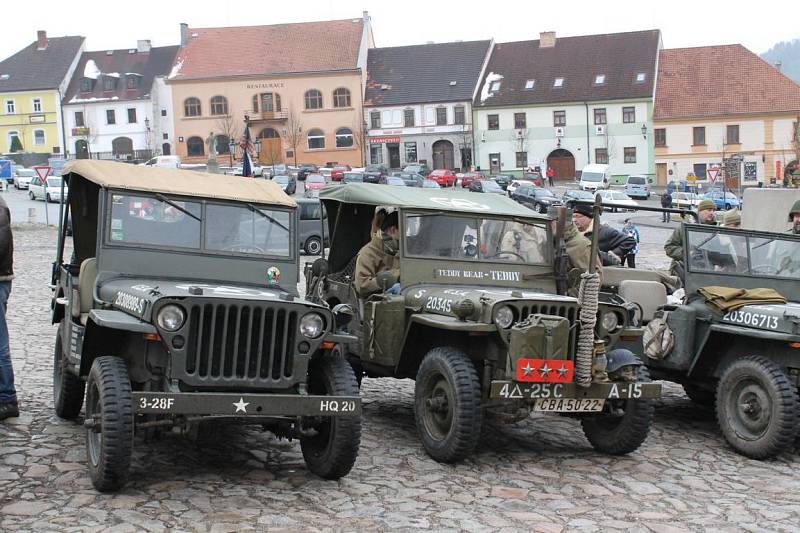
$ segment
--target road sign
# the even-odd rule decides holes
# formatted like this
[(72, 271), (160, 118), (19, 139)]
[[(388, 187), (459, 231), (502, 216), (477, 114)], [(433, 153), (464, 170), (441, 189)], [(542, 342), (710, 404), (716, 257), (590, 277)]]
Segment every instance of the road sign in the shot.
[(708, 167), (707, 170), (707, 175), (709, 180), (713, 183), (715, 182), (718, 176), (720, 170), (719, 167)]
[(45, 181), (47, 177), (50, 173), (52, 169), (52, 167), (48, 166), (34, 166), (33, 168), (39, 177), (42, 181)]

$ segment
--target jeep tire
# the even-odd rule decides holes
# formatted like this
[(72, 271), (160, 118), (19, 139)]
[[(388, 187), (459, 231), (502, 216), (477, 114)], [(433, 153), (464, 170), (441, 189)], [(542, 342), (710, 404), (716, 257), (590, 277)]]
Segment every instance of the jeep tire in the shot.
[(692, 384), (684, 383), (682, 386), (686, 394), (693, 403), (703, 406), (714, 406), (715, 398), (715, 391), (706, 389)]
[[(348, 474), (352, 468), (357, 457), (361, 438), (361, 418), (356, 416), (317, 417), (317, 422), (309, 425), (317, 431), (316, 435), (301, 437), (300, 441), (302, 453), (308, 469), (315, 474), (325, 479), (338, 479)], [(309, 370), (308, 389), (310, 394), (338, 396), (359, 396), (359, 387), (351, 366), (337, 351), (309, 362)]]
[(726, 367), (718, 384), (716, 409), (719, 426), (726, 440), (740, 454), (755, 459), (764, 459), (776, 456), (793, 444), (797, 433), (799, 408), (797, 391), (784, 372), (773, 361), (761, 356), (748, 356), (736, 360)]
[(312, 236), (307, 239), (304, 245), (304, 250), (306, 254), (311, 255), (320, 255), (322, 248), (322, 242), (320, 238), (315, 236)]
[(437, 347), (429, 351), (423, 359), (416, 375), (414, 408), (415, 420), (422, 443), (427, 453), (438, 462), (449, 463), (460, 461), (471, 454), (479, 441), (482, 421), (481, 392), (477, 371), (471, 360), (460, 350), (450, 347)]
[(54, 351), (53, 389), (55, 412), (60, 418), (69, 419), (75, 419), (79, 414), (83, 405), (85, 390), (85, 382), (81, 380), (77, 375), (72, 374), (65, 369), (67, 362), (62, 346), (61, 333), (61, 326), (57, 332)]
[[(583, 418), (581, 423), (584, 434), (595, 450), (612, 455), (624, 455), (632, 452), (639, 448), (648, 435), (654, 412), (653, 400), (647, 399), (628, 399), (626, 400), (605, 400), (624, 410), (622, 415), (605, 414)], [(643, 366), (639, 366), (637, 373), (637, 382), (650, 382), (649, 371)]]
[(114, 491), (123, 486), (127, 478), (132, 453), (134, 432), (133, 411), (130, 380), (125, 362), (119, 357), (104, 356), (94, 360), (88, 377), (86, 395), (86, 416), (87, 428), (86, 439), (87, 459), (91, 481), (96, 489), (102, 492)]

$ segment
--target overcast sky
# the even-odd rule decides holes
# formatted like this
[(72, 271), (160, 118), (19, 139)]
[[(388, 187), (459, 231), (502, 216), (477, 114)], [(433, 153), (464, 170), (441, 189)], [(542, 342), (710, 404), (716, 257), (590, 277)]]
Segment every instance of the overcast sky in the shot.
[(669, 2), (615, 1), (596, 2), (569, 0), (546, 2), (539, 0), (506, 0), (445, 2), (410, 0), (387, 2), (360, 0), (231, 1), (225, 0), (138, 0), (123, 2), (92, 0), (73, 2), (42, 0), (30, 6), (19, 0), (3, 0), (3, 22), (0, 43), (0, 58), (4, 59), (34, 41), (37, 30), (45, 29), (49, 36), (80, 35), (87, 37), (86, 50), (134, 48), (138, 39), (151, 39), (153, 46), (179, 44), (179, 23), (185, 22), (194, 27), (243, 26), (360, 17), (364, 9), (370, 12), (376, 43), (378, 47), (493, 38), (498, 42), (538, 39), (539, 31), (556, 31), (558, 37), (654, 29), (661, 29), (664, 46), (670, 48), (740, 43), (759, 55), (776, 43), (800, 38), (800, 27), (791, 23), (794, 1), (763, 0), (746, 4), (716, 0), (673, 0)]

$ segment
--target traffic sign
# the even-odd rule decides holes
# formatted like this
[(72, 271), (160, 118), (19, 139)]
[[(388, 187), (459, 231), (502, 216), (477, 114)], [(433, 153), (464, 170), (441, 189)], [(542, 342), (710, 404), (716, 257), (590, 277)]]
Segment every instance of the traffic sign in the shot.
[(52, 167), (48, 166), (34, 166), (33, 168), (36, 172), (39, 177), (42, 181), (45, 181), (52, 169)]
[(710, 181), (713, 183), (715, 182), (718, 176), (720, 170), (719, 167), (710, 167), (708, 168), (707, 169), (707, 175)]

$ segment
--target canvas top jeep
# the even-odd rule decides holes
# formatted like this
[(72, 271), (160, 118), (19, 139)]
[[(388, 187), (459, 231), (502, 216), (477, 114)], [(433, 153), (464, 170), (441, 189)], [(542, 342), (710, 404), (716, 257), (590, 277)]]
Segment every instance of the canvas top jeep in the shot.
[(54, 353), (54, 392), (56, 413), (63, 418), (77, 418), (86, 399), (87, 457), (92, 482), (99, 491), (118, 489), (128, 474), (134, 432), (159, 428), (184, 428), (212, 418), (224, 417), (261, 425), (281, 436), (298, 436), (308, 468), (326, 479), (347, 475), (356, 458), (360, 440), (360, 400), (353, 370), (334, 348), (352, 337), (335, 333), (335, 316), (327, 307), (297, 298), (298, 253), (296, 203), (273, 182), (171, 169), (135, 167), (117, 163), (82, 160), (65, 165), (73, 232), (71, 259), (65, 259), (65, 231), (61, 231), (53, 273), (53, 323), (59, 324)]
[[(425, 449), (436, 461), (453, 462), (468, 456), (477, 444), (484, 415), (511, 422), (527, 416), (531, 409), (579, 416), (589, 441), (596, 449), (619, 455), (636, 449), (645, 440), (653, 413), (649, 398), (660, 397), (660, 385), (650, 383), (641, 361), (626, 350), (604, 351), (621, 337), (642, 334), (628, 324), (633, 309), (620, 300), (598, 301), (597, 291), (586, 290), (582, 300), (565, 295), (566, 272), (557, 271), (564, 264), (563, 231), (566, 209), (557, 220), (531, 211), (503, 196), (361, 184), (323, 188), (320, 198), (329, 214), (325, 231), (330, 235), (330, 255), (306, 267), (307, 296), (332, 307), (348, 303), (356, 317), (347, 327), (359, 340), (340, 345), (360, 376), (415, 378), (415, 419)], [(354, 270), (360, 248), (371, 239), (371, 222), (379, 209), (397, 210), (401, 237), (399, 246), (400, 294), (382, 292), (360, 297), (354, 286)], [(378, 276), (386, 288), (396, 281), (384, 272)]]

